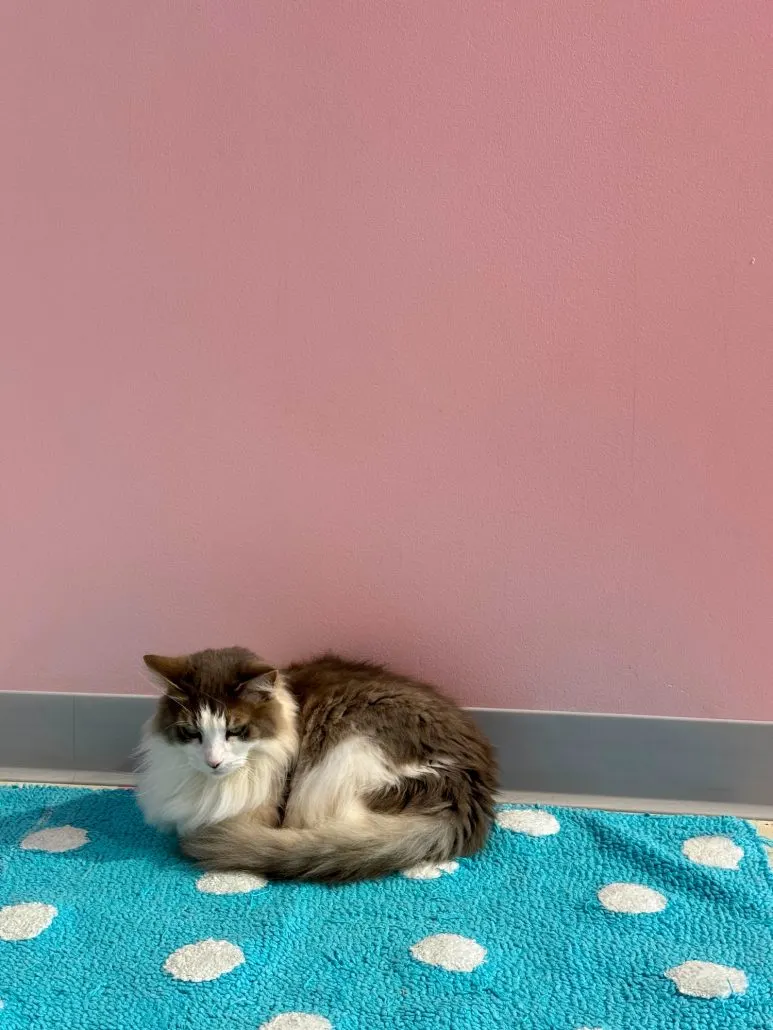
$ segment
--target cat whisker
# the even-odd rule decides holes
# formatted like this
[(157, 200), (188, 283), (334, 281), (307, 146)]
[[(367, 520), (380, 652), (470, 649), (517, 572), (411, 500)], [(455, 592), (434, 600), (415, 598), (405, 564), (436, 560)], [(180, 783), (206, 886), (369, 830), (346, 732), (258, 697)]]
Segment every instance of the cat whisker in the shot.
[(145, 681), (152, 686), (155, 692), (159, 695), (163, 695), (164, 691), (153, 676), (144, 669), (140, 671), (142, 671), (142, 676)]

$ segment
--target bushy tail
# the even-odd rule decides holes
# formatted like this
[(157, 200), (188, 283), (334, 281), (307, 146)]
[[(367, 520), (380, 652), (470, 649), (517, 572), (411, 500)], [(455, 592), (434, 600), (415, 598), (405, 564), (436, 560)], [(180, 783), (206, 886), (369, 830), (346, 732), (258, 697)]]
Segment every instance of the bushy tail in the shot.
[(412, 814), (391, 815), (372, 813), (356, 823), (333, 823), (316, 829), (269, 828), (244, 819), (236, 819), (204, 828), (181, 842), (184, 852), (214, 870), (251, 870), (272, 879), (289, 879), (326, 882), (347, 882), (376, 878), (423, 863), (444, 861), (458, 854), (456, 830), (452, 821), (441, 817)]

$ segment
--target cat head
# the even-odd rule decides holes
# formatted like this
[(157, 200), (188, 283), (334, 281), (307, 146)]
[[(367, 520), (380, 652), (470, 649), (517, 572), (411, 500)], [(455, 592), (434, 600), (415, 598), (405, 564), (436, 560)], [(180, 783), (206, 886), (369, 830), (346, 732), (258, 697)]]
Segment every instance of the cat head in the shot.
[(208, 650), (177, 657), (145, 655), (143, 660), (165, 692), (159, 702), (154, 728), (170, 745), (180, 748), (196, 770), (211, 777), (224, 777), (243, 766), (251, 750), (276, 736), (282, 708), (275, 697), (282, 677), (274, 667), (245, 648), (233, 647), (224, 649)]

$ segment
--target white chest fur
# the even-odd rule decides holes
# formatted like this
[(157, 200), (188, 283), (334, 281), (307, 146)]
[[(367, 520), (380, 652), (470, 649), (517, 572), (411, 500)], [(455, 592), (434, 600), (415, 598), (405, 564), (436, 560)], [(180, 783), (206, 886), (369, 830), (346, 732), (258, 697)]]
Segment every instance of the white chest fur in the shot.
[(271, 804), (277, 804), (281, 797), (287, 774), (294, 758), (294, 750), (290, 743), (276, 738), (253, 749), (242, 767), (225, 777), (212, 777), (192, 767), (184, 748), (170, 743), (162, 736), (146, 730), (141, 747), (141, 765), (138, 781), (138, 801), (147, 821), (163, 829), (174, 830), (183, 835), (203, 826)]

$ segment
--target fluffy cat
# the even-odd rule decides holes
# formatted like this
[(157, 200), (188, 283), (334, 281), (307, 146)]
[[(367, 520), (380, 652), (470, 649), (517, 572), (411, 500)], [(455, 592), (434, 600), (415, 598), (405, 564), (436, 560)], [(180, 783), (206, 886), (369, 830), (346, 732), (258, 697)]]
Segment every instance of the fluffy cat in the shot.
[(145, 663), (165, 688), (154, 719), (144, 732), (138, 798), (148, 822), (179, 833), (183, 850), (211, 869), (252, 870), (273, 878), (342, 882), (376, 877), (425, 863), (435, 863), (475, 853), (484, 845), (491, 824), (496, 771), (492, 748), (467, 714), (431, 687), (373, 665), (352, 662), (330, 655), (279, 670), (248, 650), (236, 647), (177, 657), (145, 656)]

